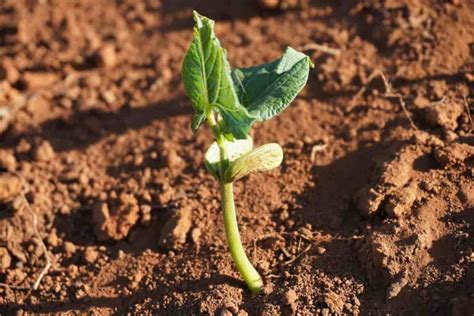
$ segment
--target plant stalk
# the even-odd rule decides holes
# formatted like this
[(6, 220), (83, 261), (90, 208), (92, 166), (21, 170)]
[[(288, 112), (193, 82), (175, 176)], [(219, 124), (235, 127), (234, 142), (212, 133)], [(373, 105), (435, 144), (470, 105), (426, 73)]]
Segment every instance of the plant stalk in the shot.
[[(262, 279), (246, 255), (240, 238), (235, 207), (233, 189), (233, 183), (225, 183), (220, 181), (221, 202), (224, 215), (224, 223), (226, 235), (230, 252), (234, 262), (238, 270), (252, 293), (258, 293), (262, 290), (263, 284)], [(220, 153), (221, 167), (220, 174), (222, 180), (223, 178), (226, 164), (223, 163), (227, 158), (225, 143), (224, 138), (218, 127), (213, 113), (208, 111), (207, 116), (208, 122), (212, 130), (219, 148)]]
[(222, 202), (222, 206), (224, 215), (224, 225), (230, 251), (235, 264), (238, 270), (244, 279), (247, 285), (252, 293), (258, 293), (262, 290), (263, 282), (260, 276), (246, 255), (241, 242), (235, 209), (233, 190), (233, 183), (222, 183), (221, 181), (220, 186)]

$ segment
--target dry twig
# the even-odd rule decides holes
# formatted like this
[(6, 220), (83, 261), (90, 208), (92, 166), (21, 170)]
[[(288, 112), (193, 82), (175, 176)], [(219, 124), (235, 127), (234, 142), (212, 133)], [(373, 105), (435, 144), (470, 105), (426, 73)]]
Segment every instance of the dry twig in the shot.
[(22, 201), (24, 207), (26, 207), (30, 213), (32, 217), (33, 230), (35, 235), (38, 239), (43, 250), (44, 256), (46, 260), (46, 264), (41, 271), (34, 283), (31, 287), (24, 287), (11, 285), (4, 283), (0, 283), (0, 286), (6, 287), (15, 290), (25, 290), (30, 291), (38, 289), (39, 286), (42, 280), (49, 270), (51, 266), (51, 260), (48, 254), (48, 251), (44, 242), (38, 230), (37, 225), (37, 217), (35, 213), (28, 202), (23, 192), (21, 192), (20, 197)]
[(333, 48), (323, 45), (315, 43), (309, 43), (300, 48), (304, 51), (311, 50), (315, 50), (320, 51), (327, 54), (331, 55), (336, 56), (340, 55), (341, 51), (340, 49)]
[(41, 247), (43, 248), (44, 255), (46, 260), (46, 264), (38, 276), (35, 282), (32, 287), (33, 290), (36, 290), (39, 286), (40, 283), (43, 278), (47, 273), (51, 266), (51, 260), (48, 254), (48, 251), (44, 242), (38, 230), (37, 225), (37, 217), (35, 213), (30, 206), (24, 194), (22, 193), (21, 192), (21, 197), (27, 209), (28, 209), (32, 216), (33, 226), (34, 232), (37, 238), (39, 239)]
[(469, 103), (466, 96), (464, 94), (463, 97), (463, 103), (465, 107), (468, 117), (470, 124), (469, 130), (468, 133), (470, 134), (472, 132), (473, 126), (473, 121), (470, 110)]
[(394, 92), (391, 85), (384, 75), (382, 71), (377, 70), (377, 71), (372, 72), (367, 81), (366, 86), (362, 87), (353, 97), (349, 105), (349, 110), (351, 110), (355, 103), (360, 97), (367, 89), (367, 86), (375, 77), (380, 76), (384, 84), (385, 90), (384, 96), (388, 98), (397, 98), (401, 107), (410, 123), (411, 127), (418, 131), (418, 129), (413, 120), (409, 112), (406, 107), (406, 105), (401, 94)]
[(293, 258), (283, 263), (284, 266), (288, 265), (294, 262), (300, 258), (310, 250), (312, 246), (312, 244), (310, 244), (301, 252)]

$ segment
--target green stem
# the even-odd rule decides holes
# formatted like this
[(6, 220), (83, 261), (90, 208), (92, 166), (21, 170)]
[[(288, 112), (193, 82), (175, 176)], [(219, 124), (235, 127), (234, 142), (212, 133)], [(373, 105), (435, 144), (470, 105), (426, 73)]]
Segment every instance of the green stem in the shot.
[(224, 222), (226, 234), (230, 251), (237, 268), (252, 293), (258, 293), (262, 290), (263, 282), (260, 276), (247, 257), (241, 242), (237, 221), (234, 203), (233, 187), (233, 183), (220, 183), (220, 187), (222, 200), (222, 205), (224, 216)]
[[(233, 183), (226, 183), (220, 182), (221, 202), (224, 215), (224, 223), (226, 235), (230, 252), (236, 266), (246, 283), (252, 293), (258, 293), (262, 290), (263, 284), (262, 279), (246, 255), (240, 238), (235, 209), (233, 189)], [(227, 157), (225, 142), (224, 138), (218, 127), (213, 113), (208, 111), (207, 118), (210, 126), (216, 139), (216, 141), (219, 147), (221, 164), (220, 176), (222, 180), (225, 170), (225, 166), (224, 162)]]

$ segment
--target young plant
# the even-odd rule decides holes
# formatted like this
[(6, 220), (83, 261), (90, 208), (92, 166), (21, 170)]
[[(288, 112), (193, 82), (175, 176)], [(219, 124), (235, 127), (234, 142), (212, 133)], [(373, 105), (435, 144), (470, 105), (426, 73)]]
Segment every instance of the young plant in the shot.
[(248, 68), (238, 68), (231, 70), (225, 49), (221, 47), (220, 43), (214, 32), (214, 22), (194, 11), (194, 36), (182, 66), (182, 78), (185, 90), (192, 103), (196, 113), (191, 125), (194, 134), (206, 119), (215, 137), (215, 142), (210, 146), (205, 155), (205, 164), (210, 173), (219, 181), (225, 229), (230, 252), (237, 268), (251, 291), (256, 294), (261, 291), (263, 284), (262, 279), (247, 257), (240, 239), (234, 203), (233, 182), (253, 172), (270, 170), (279, 166), (283, 159), (283, 150), (277, 143), (266, 144), (254, 149), (252, 140), (249, 136), (249, 129), (254, 122), (267, 120), (275, 116), (285, 109), (306, 84), (310, 68), (312, 64), (308, 56), (289, 47), (285, 51), (281, 58), (266, 64)]

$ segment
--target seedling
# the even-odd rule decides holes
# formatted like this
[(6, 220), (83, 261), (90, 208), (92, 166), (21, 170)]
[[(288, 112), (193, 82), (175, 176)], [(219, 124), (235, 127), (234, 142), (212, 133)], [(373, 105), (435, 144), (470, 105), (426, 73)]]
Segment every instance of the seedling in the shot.
[(215, 142), (210, 146), (205, 155), (205, 164), (210, 173), (219, 181), (225, 229), (230, 252), (238, 270), (252, 293), (259, 293), (263, 285), (262, 279), (247, 257), (240, 239), (234, 203), (233, 182), (253, 172), (270, 170), (279, 166), (283, 159), (283, 150), (277, 143), (269, 143), (253, 149), (253, 142), (249, 135), (249, 129), (254, 122), (267, 120), (277, 115), (286, 108), (306, 84), (310, 68), (312, 64), (308, 56), (289, 47), (285, 51), (282, 57), (269, 63), (249, 68), (238, 68), (231, 70), (225, 49), (221, 47), (220, 43), (214, 32), (214, 21), (194, 12), (194, 37), (182, 65), (182, 78), (185, 90), (192, 103), (196, 113), (191, 125), (194, 134), (206, 119), (215, 137)]

